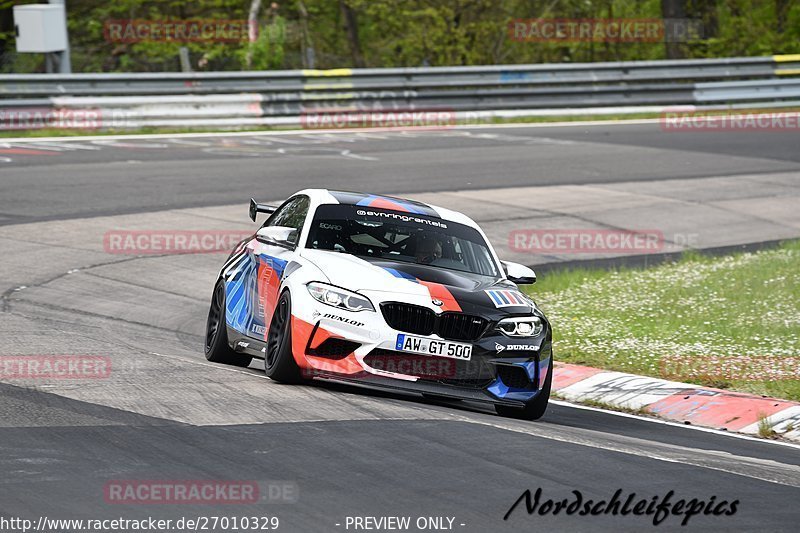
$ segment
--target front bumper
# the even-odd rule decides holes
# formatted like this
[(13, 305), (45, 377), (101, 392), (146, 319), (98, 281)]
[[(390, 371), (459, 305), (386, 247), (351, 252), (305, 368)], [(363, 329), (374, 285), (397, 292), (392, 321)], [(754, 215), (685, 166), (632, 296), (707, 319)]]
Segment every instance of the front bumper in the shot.
[[(395, 349), (398, 335), (408, 333), (390, 327), (380, 311), (349, 312), (321, 304), (306, 294), (293, 294), (292, 340), (294, 358), (306, 378), (342, 381), (379, 388), (434, 394), (446, 397), (520, 406), (534, 399), (544, 385), (552, 359), (552, 336), (547, 320), (540, 336), (529, 340), (512, 339), (495, 330), (493, 322), (479, 340), (465, 343), (473, 345), (471, 360), (465, 361), (444, 357), (399, 352)], [(404, 295), (403, 302), (430, 308), (430, 299), (421, 297), (416, 302), (413, 296)], [(370, 297), (376, 307), (381, 303), (373, 293)], [(427, 338), (442, 340), (437, 334), (431, 334)]]

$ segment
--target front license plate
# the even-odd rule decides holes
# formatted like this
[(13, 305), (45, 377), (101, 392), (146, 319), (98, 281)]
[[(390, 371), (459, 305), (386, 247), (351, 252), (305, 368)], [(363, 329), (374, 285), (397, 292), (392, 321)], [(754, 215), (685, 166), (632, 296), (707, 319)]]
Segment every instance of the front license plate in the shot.
[(396, 350), (399, 351), (441, 357), (447, 357), (462, 360), (471, 360), (472, 346), (468, 344), (458, 343), (414, 336), (405, 334), (397, 334)]

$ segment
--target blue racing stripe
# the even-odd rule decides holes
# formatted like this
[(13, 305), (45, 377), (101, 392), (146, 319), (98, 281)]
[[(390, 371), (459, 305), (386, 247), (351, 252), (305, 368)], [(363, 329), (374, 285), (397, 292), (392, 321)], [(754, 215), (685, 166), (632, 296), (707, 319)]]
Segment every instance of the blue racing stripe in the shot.
[(495, 293), (495, 291), (487, 290), (487, 293), (496, 305), (500, 305), (503, 303), (502, 302)]
[(395, 269), (387, 267), (382, 267), (387, 271), (395, 277), (409, 280), (419, 284), (419, 282), (417, 278), (407, 273), (399, 271)]

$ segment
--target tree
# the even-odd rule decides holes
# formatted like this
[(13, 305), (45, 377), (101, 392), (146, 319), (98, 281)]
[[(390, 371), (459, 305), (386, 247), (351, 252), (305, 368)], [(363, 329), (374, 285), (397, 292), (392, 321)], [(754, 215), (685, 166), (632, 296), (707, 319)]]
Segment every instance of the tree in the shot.
[[(661, 0), (661, 5), (662, 17), (665, 19), (686, 19), (686, 11), (685, 0)], [(674, 35), (670, 35), (670, 31), (665, 31), (665, 49), (667, 59), (677, 59), (684, 58), (685, 56), (681, 43), (674, 40)], [(669, 28), (671, 24), (667, 23), (664, 27)]]
[(251, 3), (248, 16), (249, 30), (248, 40), (250, 44), (247, 51), (245, 61), (245, 65), (248, 69), (252, 66), (253, 46), (258, 38), (258, 15), (261, 5), (261, 0), (251, 0)]
[(355, 10), (347, 4), (347, 0), (339, 0), (340, 7), (344, 24), (345, 31), (353, 63), (357, 67), (365, 67), (364, 60), (359, 40), (358, 27), (357, 19)]

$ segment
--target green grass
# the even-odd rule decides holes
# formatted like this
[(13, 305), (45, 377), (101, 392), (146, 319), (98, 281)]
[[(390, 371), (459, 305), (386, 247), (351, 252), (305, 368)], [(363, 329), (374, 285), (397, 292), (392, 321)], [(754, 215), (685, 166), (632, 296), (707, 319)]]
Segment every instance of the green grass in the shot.
[(561, 361), (795, 400), (800, 398), (800, 241), (792, 241), (770, 250), (717, 257), (689, 254), (678, 261), (644, 269), (595, 270), (586, 268), (545, 274), (529, 291), (553, 323), (556, 359)]
[(763, 438), (776, 438), (777, 434), (774, 429), (770, 424), (767, 419), (766, 415), (760, 415), (758, 422), (758, 435)]

